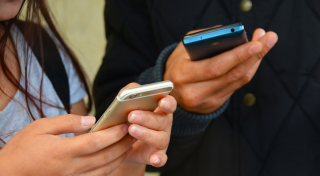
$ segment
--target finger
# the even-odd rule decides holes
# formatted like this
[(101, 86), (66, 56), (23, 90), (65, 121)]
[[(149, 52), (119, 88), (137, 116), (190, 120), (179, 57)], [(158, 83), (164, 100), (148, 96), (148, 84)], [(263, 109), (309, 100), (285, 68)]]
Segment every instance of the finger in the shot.
[(120, 166), (120, 164), (124, 161), (127, 156), (127, 152), (126, 152), (123, 154), (115, 160), (107, 164), (95, 169), (89, 171), (82, 174), (84, 176), (95, 176), (108, 175)]
[(221, 27), (223, 25), (217, 25), (212, 27), (200, 29), (190, 31), (186, 34), (188, 35), (203, 31), (210, 29)]
[(166, 156), (166, 151), (164, 150), (159, 150), (155, 152), (150, 156), (149, 162), (150, 162), (149, 164), (155, 167), (161, 167), (165, 165), (168, 159), (167, 154)]
[(75, 155), (78, 156), (84, 155), (96, 152), (101, 150), (115, 143), (123, 138), (128, 132), (128, 125), (126, 125), (122, 124), (99, 131), (91, 133), (87, 133), (73, 138), (68, 138), (67, 137), (68, 141), (69, 148), (71, 148)]
[(234, 82), (217, 92), (215, 93), (220, 97), (221, 95), (221, 97), (225, 96), (230, 93), (228, 92), (233, 92), (249, 82), (252, 78), (256, 72), (259, 66), (261, 61), (256, 63), (255, 64), (252, 68), (251, 67), (248, 71), (245, 75), (245, 76), (238, 80), (239, 81)]
[(119, 92), (119, 93), (128, 88), (130, 88), (140, 86), (140, 84), (136, 83), (129, 83), (129, 84), (122, 88)]
[(170, 132), (161, 131), (157, 131), (150, 129), (144, 127), (136, 124), (131, 124), (129, 128), (129, 134), (135, 138), (144, 142), (147, 144), (148, 144), (155, 147), (155, 148), (162, 149), (166, 149), (168, 146), (170, 139)]
[[(208, 105), (213, 104), (214, 106), (211, 105), (211, 107), (207, 106), (208, 107), (203, 107), (203, 110), (200, 112), (205, 113), (207, 113), (205, 114), (211, 113), (215, 111), (223, 105), (231, 96), (234, 92), (230, 92), (230, 93), (223, 97), (218, 99), (217, 98), (213, 98), (213, 100), (218, 100), (216, 101), (209, 102), (207, 103)], [(206, 108), (208, 109), (205, 109)]]
[[(266, 34), (257, 41), (261, 43), (263, 47), (261, 51), (244, 62), (238, 65), (233, 68), (226, 74), (214, 79), (195, 83), (190, 85), (190, 86), (185, 88), (181, 94), (185, 96), (181, 98), (184, 104), (192, 104), (189, 106), (193, 106), (197, 107), (201, 104), (203, 100), (207, 98), (213, 94), (217, 94), (217, 91), (224, 89), (227, 85), (231, 84), (236, 81), (241, 80), (242, 84), (243, 85), (249, 82), (253, 75), (251, 74), (247, 74), (248, 70), (254, 65), (258, 62), (260, 63), (262, 58), (267, 54), (277, 41), (277, 36), (274, 32), (269, 32)], [(271, 41), (267, 40), (271, 37)], [(235, 85), (240, 85), (239, 83)], [(270, 42), (268, 45), (268, 41)]]
[(226, 95), (231, 93), (238, 89), (249, 82), (252, 78), (256, 72), (261, 62), (261, 60), (257, 58), (252, 58), (248, 60), (244, 63), (239, 65), (235, 68), (225, 75), (216, 79), (211, 80), (207, 81), (190, 84), (187, 88), (187, 86), (180, 92), (184, 95), (181, 99), (182, 102), (180, 104), (183, 108), (187, 108), (189, 111), (199, 113), (197, 112), (205, 113), (209, 113), (216, 109), (215, 107), (219, 107), (229, 98), (225, 98)]
[(264, 30), (260, 28), (259, 28), (255, 30), (253, 34), (252, 41), (256, 41), (266, 34), (265, 30)]
[(92, 170), (92, 168), (97, 168), (105, 165), (111, 163), (129, 150), (136, 140), (132, 136), (128, 135), (125, 136), (125, 137), (116, 143), (102, 150), (98, 151), (98, 152), (83, 156), (78, 159), (78, 162), (82, 164), (79, 164), (83, 166), (80, 168), (84, 171)]
[[(223, 99), (216, 98), (221, 96), (214, 96), (215, 99), (212, 99), (212, 94), (216, 95), (215, 94), (214, 92), (219, 91), (218, 87), (214, 87), (213, 83), (214, 84), (218, 86), (220, 86), (218, 82), (214, 80), (210, 80), (212, 81), (201, 82), (190, 85), (185, 86), (185, 88), (180, 91), (183, 96), (179, 99), (181, 101), (177, 103), (183, 108), (186, 109), (191, 112), (203, 114), (207, 114), (212, 112), (220, 107), (223, 103), (219, 103), (219, 102), (224, 102), (229, 98)], [(210, 97), (210, 101), (206, 100)]]
[[(228, 78), (228, 76), (220, 77), (218, 80), (214, 80), (205, 82), (198, 83), (193, 89), (198, 89), (198, 87), (214, 87), (217, 89), (212, 89), (210, 93), (210, 89), (206, 88), (202, 91), (198, 91), (197, 94), (191, 95), (190, 96), (190, 92), (188, 97), (183, 97), (187, 100), (183, 103), (189, 105), (188, 109), (192, 112), (196, 112), (207, 113), (213, 112), (213, 110), (217, 110), (213, 107), (219, 107), (231, 96), (225, 97), (229, 94), (233, 92), (249, 82), (252, 78), (256, 72), (261, 62), (261, 60), (257, 62), (256, 61), (255, 65), (251, 66), (253, 68), (247, 68), (250, 70), (243, 73), (244, 76), (242, 76), (237, 80), (232, 82), (230, 81), (226, 81)], [(241, 68), (245, 67), (242, 64)], [(187, 102), (193, 102), (191, 103), (187, 104), (189, 103)], [(194, 110), (192, 109), (194, 106)], [(246, 69), (241, 69), (244, 70)]]
[(153, 112), (136, 110), (137, 111), (132, 111), (128, 116), (128, 121), (133, 124), (137, 124), (145, 127), (150, 129), (157, 130), (166, 130), (167, 128), (171, 128), (172, 120), (171, 115), (167, 115), (162, 113)]
[(177, 102), (176, 102), (175, 98), (169, 95), (168, 96), (164, 98), (159, 101), (158, 106), (155, 111), (156, 112), (161, 112), (165, 114), (171, 114), (175, 111), (177, 106)]
[(36, 132), (40, 134), (50, 134), (57, 135), (67, 133), (74, 133), (81, 132), (85, 130), (89, 129), (94, 125), (95, 121), (95, 117), (89, 116), (80, 116), (76, 115), (68, 114), (67, 115), (63, 115), (55, 117), (44, 118), (34, 121), (36, 122), (31, 123), (32, 128), (38, 130), (33, 130)]
[(247, 60), (262, 50), (262, 44), (258, 41), (252, 41), (245, 44), (239, 46), (229, 51), (223, 53), (212, 58), (202, 60), (194, 62), (192, 61), (187, 62), (183, 70), (183, 74), (180, 75), (179, 82), (191, 82), (189, 81), (196, 82), (203, 81), (213, 79), (223, 75), (229, 71), (234, 67)]
[[(269, 32), (262, 37), (257, 40), (262, 43), (263, 47), (261, 51), (248, 60), (241, 64), (240, 64), (234, 68), (221, 79), (225, 79), (224, 83), (228, 83), (226, 84), (232, 83), (242, 78), (242, 82), (245, 84), (249, 82), (254, 74), (247, 74), (248, 70), (250, 70), (253, 66), (254, 65), (259, 65), (264, 56), (268, 53), (275, 44), (277, 41), (277, 36), (274, 32)], [(258, 67), (255, 67), (254, 72), (251, 73), (255, 73)], [(272, 41), (269, 41), (270, 37)], [(255, 63), (259, 62), (259, 64)]]

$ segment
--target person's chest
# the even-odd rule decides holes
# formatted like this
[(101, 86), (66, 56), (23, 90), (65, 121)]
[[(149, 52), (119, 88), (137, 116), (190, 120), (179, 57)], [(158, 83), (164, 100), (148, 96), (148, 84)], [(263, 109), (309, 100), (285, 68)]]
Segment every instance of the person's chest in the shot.
[[(263, 28), (267, 30), (273, 30), (281, 35), (280, 38), (291, 39), (291, 35), (300, 35), (304, 32), (308, 32), (312, 31), (307, 26), (315, 26), (315, 22), (319, 22), (318, 18), (320, 13), (320, 7), (315, 6), (312, 2), (317, 0), (302, 0), (298, 1), (286, 0), (270, 0), (266, 1), (256, 0), (250, 0), (252, 3), (251, 10), (244, 12), (241, 7), (241, 3), (249, 0), (176, 0), (174, 1), (166, 0), (161, 1), (151, 0), (147, 2), (150, 21), (152, 24), (152, 29), (155, 35), (156, 41), (161, 42), (159, 47), (165, 47), (171, 44), (173, 39), (178, 43), (186, 33), (191, 30), (210, 27), (221, 24), (222, 25), (226, 25), (238, 22), (242, 22), (244, 25), (249, 38), (250, 40), (255, 28)], [(319, 14), (314, 14), (317, 10)]]

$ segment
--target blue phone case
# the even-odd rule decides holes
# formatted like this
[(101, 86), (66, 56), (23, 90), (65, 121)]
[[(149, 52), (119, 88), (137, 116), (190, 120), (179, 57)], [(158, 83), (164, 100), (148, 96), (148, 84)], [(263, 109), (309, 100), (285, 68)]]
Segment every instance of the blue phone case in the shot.
[(247, 42), (248, 42), (247, 36), (245, 32), (244, 27), (241, 22), (217, 28), (210, 29), (196, 33), (184, 36), (183, 40), (182, 40), (185, 47), (190, 57), (193, 61), (209, 58), (227, 51)]

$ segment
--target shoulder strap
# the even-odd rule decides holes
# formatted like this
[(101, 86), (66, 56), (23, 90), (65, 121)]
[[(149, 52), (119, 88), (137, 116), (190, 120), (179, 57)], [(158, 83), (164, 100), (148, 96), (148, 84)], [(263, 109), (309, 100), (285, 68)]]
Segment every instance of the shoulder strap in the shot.
[[(42, 28), (41, 33), (43, 48), (43, 52), (44, 64), (43, 68), (45, 73), (51, 82), (56, 92), (63, 104), (68, 113), (70, 113), (70, 94), (68, 78), (63, 62), (58, 49), (56, 45), (52, 39), (46, 31)], [(40, 48), (40, 43), (35, 43), (33, 47), (31, 48), (40, 65), (42, 65)], [(24, 22), (19, 22), (17, 25), (20, 30), (23, 31), (23, 28)], [(32, 31), (33, 35), (39, 35), (35, 32), (37, 31)]]

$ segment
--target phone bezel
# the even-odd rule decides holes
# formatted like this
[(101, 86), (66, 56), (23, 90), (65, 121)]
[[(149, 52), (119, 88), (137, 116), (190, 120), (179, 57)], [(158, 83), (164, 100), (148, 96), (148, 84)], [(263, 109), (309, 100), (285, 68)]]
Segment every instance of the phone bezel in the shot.
[(160, 82), (149, 84), (144, 85), (136, 87), (129, 88), (122, 91), (118, 94), (117, 99), (120, 101), (124, 101), (129, 97), (135, 94), (140, 94), (140, 96), (136, 98), (154, 95), (159, 94), (157, 93), (153, 93), (153, 91), (158, 90), (162, 90), (166, 88), (168, 88), (169, 89), (162, 92), (158, 92), (161, 93), (171, 92), (171, 91), (174, 87), (173, 83), (170, 81), (164, 81)]

